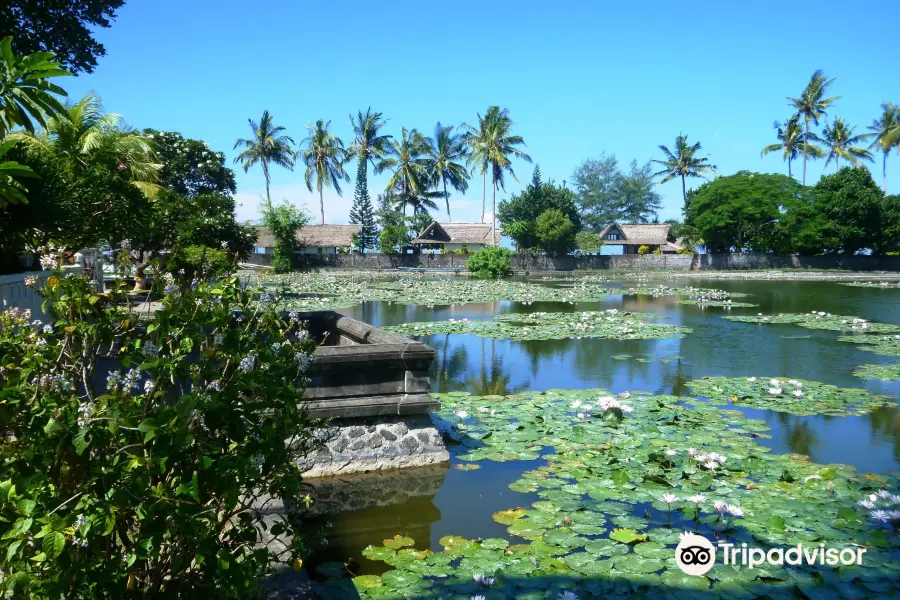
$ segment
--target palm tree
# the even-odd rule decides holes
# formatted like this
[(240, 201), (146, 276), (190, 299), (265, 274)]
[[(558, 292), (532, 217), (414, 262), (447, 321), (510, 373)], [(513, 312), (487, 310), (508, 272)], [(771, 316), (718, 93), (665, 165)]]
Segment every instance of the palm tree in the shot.
[(867, 134), (853, 135), (855, 127), (850, 127), (841, 117), (836, 117), (831, 126), (826, 125), (823, 131), (823, 140), (827, 145), (828, 152), (825, 167), (834, 159), (837, 172), (840, 158), (846, 158), (853, 166), (860, 165), (862, 160), (873, 161), (872, 154), (866, 149), (855, 145), (868, 139), (875, 134)]
[(678, 135), (676, 139), (673, 153), (664, 145), (659, 146), (666, 158), (662, 161), (653, 159), (651, 162), (665, 166), (663, 170), (653, 174), (653, 177), (661, 177), (660, 183), (665, 183), (679, 176), (682, 180), (683, 198), (686, 201), (686, 177), (705, 177), (704, 173), (716, 174), (716, 166), (708, 163), (708, 159), (704, 157), (698, 157), (697, 153), (701, 150), (701, 143), (697, 142), (693, 145), (688, 145), (686, 135)]
[(874, 139), (870, 148), (877, 146), (879, 150), (883, 153), (883, 167), (884, 189), (885, 194), (887, 194), (887, 177), (886, 166), (888, 155), (893, 147), (897, 147), (900, 152), (900, 107), (889, 103), (882, 103), (883, 112), (880, 118), (873, 120), (873, 124), (866, 128), (874, 134)]
[(246, 172), (257, 163), (261, 165), (265, 180), (267, 205), (271, 207), (269, 165), (273, 164), (292, 169), (294, 164), (294, 153), (291, 147), (295, 141), (285, 133), (284, 126), (275, 126), (271, 114), (265, 109), (259, 124), (247, 119), (254, 136), (250, 139), (238, 139), (233, 146), (234, 150), (239, 147), (246, 148), (235, 158), (234, 163), (240, 163)]
[(835, 80), (826, 78), (821, 69), (814, 72), (799, 98), (788, 97), (789, 105), (796, 109), (796, 114), (804, 120), (805, 134), (804, 146), (808, 149), (803, 154), (803, 171), (802, 182), (805, 186), (807, 157), (809, 156), (809, 143), (813, 141), (810, 135), (810, 120), (817, 126), (821, 117), (825, 115), (827, 110), (840, 97), (825, 97), (826, 90)]
[[(8, 204), (23, 204), (28, 202), (24, 193), (29, 190), (16, 179), (20, 177), (34, 178), (38, 177), (30, 168), (15, 161), (9, 160), (0, 160), (0, 210)], [(0, 140), (0, 159), (18, 142), (13, 139)]]
[(395, 141), (390, 141), (387, 146), (388, 157), (383, 159), (376, 168), (376, 172), (381, 172), (385, 170), (393, 170), (392, 175), (387, 185), (387, 189), (397, 189), (404, 203), (404, 215), (406, 203), (412, 198), (423, 196), (429, 186), (432, 169), (431, 160), (428, 156), (429, 146), (424, 136), (415, 129), (409, 130), (403, 128), (401, 132), (401, 138)]
[(426, 138), (429, 146), (428, 153), (431, 159), (432, 172), (431, 177), (435, 186), (439, 183), (443, 183), (443, 196), (445, 200), (448, 218), (448, 222), (452, 222), (449, 203), (449, 195), (447, 191), (447, 184), (448, 180), (453, 188), (463, 194), (468, 188), (469, 171), (459, 162), (468, 156), (467, 147), (465, 137), (455, 132), (453, 126), (442, 126), (439, 121), (435, 127), (434, 138)]
[(31, 134), (35, 133), (33, 121), (46, 128), (48, 118), (66, 112), (65, 108), (55, 96), (66, 97), (66, 91), (47, 80), (52, 78), (71, 75), (68, 71), (64, 70), (59, 63), (52, 60), (54, 53), (42, 52), (22, 56), (12, 53), (12, 37), (8, 36), (0, 40), (0, 139), (4, 138), (14, 127), (19, 126)]
[(319, 119), (314, 126), (308, 124), (308, 135), (301, 143), (302, 148), (297, 152), (297, 156), (306, 165), (305, 180), (308, 190), (313, 192), (313, 179), (315, 176), (316, 184), (320, 199), (321, 224), (325, 224), (323, 193), (323, 188), (333, 186), (339, 196), (343, 194), (340, 185), (341, 180), (348, 182), (350, 178), (343, 166), (347, 159), (347, 153), (341, 140), (329, 131), (330, 123)]
[(766, 145), (761, 152), (761, 157), (773, 152), (782, 151), (784, 160), (788, 163), (789, 176), (792, 176), (792, 161), (798, 158), (801, 154), (808, 153), (812, 156), (818, 158), (824, 156), (824, 152), (816, 145), (806, 144), (806, 136), (800, 123), (798, 115), (794, 115), (783, 125), (777, 122), (773, 123), (780, 143)]
[(484, 118), (479, 115), (479, 129), (468, 126), (469, 134), (469, 142), (472, 149), (471, 159), (474, 164), (478, 165), (483, 173), (490, 167), (492, 178), (492, 211), (493, 215), (492, 230), (493, 244), (497, 245), (496, 232), (496, 194), (498, 186), (504, 190), (504, 177), (507, 172), (518, 182), (512, 167), (512, 158), (519, 158), (531, 163), (531, 157), (517, 147), (526, 144), (521, 136), (511, 134), (513, 123), (507, 110), (494, 105), (489, 107)]
[(127, 173), (128, 179), (149, 197), (154, 197), (161, 187), (156, 184), (162, 165), (155, 161), (154, 149), (152, 141), (124, 124), (120, 115), (112, 113), (104, 113), (101, 99), (92, 92), (88, 93), (76, 103), (65, 106), (63, 112), (47, 120), (45, 129), (33, 137), (18, 133), (12, 134), (13, 138), (51, 150), (56, 155), (69, 161), (75, 169), (86, 169), (91, 166), (100, 163)]
[(488, 110), (484, 117), (478, 114), (478, 128), (465, 124), (461, 126), (466, 130), (465, 141), (469, 148), (467, 163), (474, 171), (476, 167), (483, 178), (483, 194), (481, 223), (483, 223), (486, 212), (486, 178), (490, 163), (487, 149), (491, 135), (490, 124), (496, 121), (499, 117), (500, 110), (499, 106), (493, 105)]
[[(380, 131), (386, 122), (381, 112), (373, 112), (369, 106), (365, 114), (358, 110), (358, 116), (349, 116), (354, 132), (354, 143), (348, 148), (348, 157), (355, 155), (358, 159), (357, 176), (357, 186), (359, 187), (359, 179), (367, 180), (367, 166), (370, 162), (375, 170), (379, 169), (380, 162), (388, 152), (388, 147), (391, 137), (390, 135), (381, 135)], [(367, 195), (367, 184), (365, 180), (362, 187)]]

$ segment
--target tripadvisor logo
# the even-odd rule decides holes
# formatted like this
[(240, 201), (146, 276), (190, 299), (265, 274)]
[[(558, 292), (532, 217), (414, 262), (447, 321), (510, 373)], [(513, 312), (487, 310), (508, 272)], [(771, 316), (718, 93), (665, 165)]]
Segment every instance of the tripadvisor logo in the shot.
[[(811, 565), (845, 566), (862, 564), (862, 556), (867, 550), (861, 547), (827, 548), (822, 544), (815, 546), (805, 546), (801, 544), (788, 548), (772, 548), (767, 551), (761, 548), (749, 547), (745, 542), (739, 546), (729, 543), (719, 542), (722, 553), (722, 562), (726, 565), (745, 566), (752, 569), (764, 564), (777, 566), (806, 564)], [(685, 532), (680, 535), (680, 541), (675, 550), (676, 565), (686, 574), (699, 576), (707, 573), (716, 563), (716, 547), (704, 537), (696, 534)]]
[(675, 551), (676, 564), (685, 574), (699, 576), (705, 574), (714, 566), (716, 554), (715, 548), (711, 542), (702, 536), (686, 532), (680, 535), (680, 541)]

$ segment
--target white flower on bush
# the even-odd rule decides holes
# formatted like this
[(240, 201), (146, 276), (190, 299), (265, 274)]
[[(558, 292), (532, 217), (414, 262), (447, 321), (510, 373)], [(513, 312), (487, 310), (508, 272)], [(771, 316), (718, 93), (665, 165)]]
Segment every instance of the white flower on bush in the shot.
[(147, 357), (152, 358), (158, 358), (158, 348), (152, 341), (148, 341), (143, 344), (142, 350), (142, 354)]
[(249, 354), (240, 361), (238, 368), (242, 373), (246, 374), (250, 372), (254, 367), (256, 363), (256, 358), (255, 354)]

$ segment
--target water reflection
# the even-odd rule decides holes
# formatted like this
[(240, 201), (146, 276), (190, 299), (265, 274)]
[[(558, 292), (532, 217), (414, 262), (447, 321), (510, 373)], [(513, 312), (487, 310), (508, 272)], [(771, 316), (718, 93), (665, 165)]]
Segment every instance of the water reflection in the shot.
[[(450, 319), (489, 319), (498, 314), (616, 309), (662, 314), (666, 323), (690, 327), (694, 332), (682, 339), (616, 341), (590, 338), (537, 341), (490, 340), (468, 335), (422, 336), (422, 340), (437, 351), (432, 383), (435, 391), (468, 391), (474, 394), (510, 394), (525, 390), (602, 387), (614, 392), (641, 390), (661, 394), (688, 395), (687, 381), (708, 376), (791, 376), (846, 387), (863, 387), (874, 393), (900, 397), (900, 384), (859, 379), (851, 374), (856, 366), (865, 363), (892, 363), (898, 360), (862, 351), (855, 345), (838, 342), (836, 332), (809, 330), (789, 325), (758, 325), (730, 322), (720, 317), (726, 314), (743, 314), (821, 311), (862, 317), (885, 322), (900, 322), (900, 304), (896, 292), (847, 287), (828, 282), (726, 281), (690, 282), (694, 285), (752, 294), (748, 301), (759, 303), (759, 307), (727, 310), (678, 304), (678, 297), (602, 296), (595, 302), (570, 303), (540, 302), (529, 304), (504, 301), (450, 306), (422, 307), (367, 301), (350, 313), (376, 326), (406, 322)], [(744, 410), (749, 415), (764, 419), (773, 428), (771, 440), (759, 440), (777, 452), (807, 453), (813, 461), (849, 463), (864, 471), (900, 470), (900, 444), (897, 433), (900, 428), (900, 411), (888, 407), (865, 416), (841, 418), (799, 417), (764, 411)], [(649, 281), (641, 285), (687, 285), (687, 282)], [(635, 282), (619, 282), (626, 288)]]

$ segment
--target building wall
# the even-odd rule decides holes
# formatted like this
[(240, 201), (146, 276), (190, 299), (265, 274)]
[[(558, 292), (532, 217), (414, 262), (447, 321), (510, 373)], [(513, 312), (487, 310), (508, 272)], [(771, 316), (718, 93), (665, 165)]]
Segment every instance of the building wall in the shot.
[[(580, 269), (657, 270), (733, 270), (795, 268), (816, 270), (829, 269), (839, 269), (865, 271), (900, 271), (900, 256), (827, 256), (805, 257), (789, 255), (755, 254), (701, 254), (688, 255), (680, 254), (642, 255), (631, 254), (627, 255), (597, 255), (577, 257), (569, 256), (557, 258), (542, 256), (532, 258), (522, 255), (514, 255), (512, 265), (518, 271), (570, 271)], [(375, 254), (347, 254), (311, 255), (297, 254), (299, 266), (308, 268), (325, 267), (368, 269), (395, 269), (401, 267), (414, 268), (420, 266), (427, 268), (464, 269), (469, 256), (452, 254), (391, 255)], [(271, 266), (272, 255), (253, 255), (247, 260), (250, 264)]]
[[(0, 276), (0, 313), (12, 307), (31, 310), (31, 319), (36, 320), (41, 320), (46, 324), (53, 320), (42, 311), (43, 298), (34, 290), (41, 288), (52, 273), (50, 270), (41, 272), (31, 272)], [(31, 289), (25, 285), (25, 276), (36, 276), (40, 278)]]

